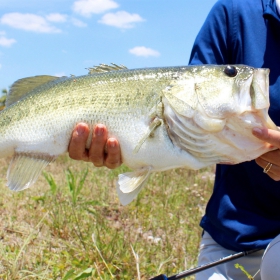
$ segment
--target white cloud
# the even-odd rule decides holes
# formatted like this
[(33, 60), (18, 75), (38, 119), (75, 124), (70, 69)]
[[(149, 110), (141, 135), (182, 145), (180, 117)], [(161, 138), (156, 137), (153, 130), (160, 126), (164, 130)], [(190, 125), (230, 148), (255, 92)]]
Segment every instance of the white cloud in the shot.
[(140, 15), (136, 14), (131, 14), (125, 11), (119, 11), (115, 13), (109, 13), (105, 14), (99, 22), (103, 24), (109, 25), (112, 26), (119, 28), (133, 28), (135, 24), (133, 23), (145, 21), (144, 20)]
[(59, 73), (55, 73), (54, 76), (59, 77), (63, 77), (68, 76), (64, 73), (66, 72), (57, 72)]
[(81, 27), (86, 27), (87, 25), (87, 24), (75, 18), (72, 18), (71, 21), (74, 26)]
[(9, 39), (4, 36), (3, 35), (2, 37), (0, 33), (0, 46), (6, 47), (10, 47), (11, 46), (15, 43), (16, 43), (16, 40), (14, 39)]
[(47, 14), (46, 19), (51, 22), (55, 22), (62, 23), (67, 21), (67, 15), (58, 13), (52, 13), (48, 15)]
[(86, 17), (90, 17), (93, 14), (98, 14), (103, 13), (111, 9), (117, 8), (119, 5), (115, 2), (112, 0), (79, 0), (75, 1), (72, 8), (74, 12)]
[(160, 56), (160, 53), (157, 51), (150, 48), (149, 48), (142, 46), (138, 46), (136, 47), (135, 47), (129, 50), (130, 53), (135, 55), (138, 56), (148, 57), (151, 56), (157, 57)]
[(41, 33), (57, 33), (61, 32), (61, 30), (49, 24), (49, 23), (44, 17), (33, 14), (11, 13), (7, 13), (9, 14), (4, 14), (0, 20), (0, 23), (19, 29)]

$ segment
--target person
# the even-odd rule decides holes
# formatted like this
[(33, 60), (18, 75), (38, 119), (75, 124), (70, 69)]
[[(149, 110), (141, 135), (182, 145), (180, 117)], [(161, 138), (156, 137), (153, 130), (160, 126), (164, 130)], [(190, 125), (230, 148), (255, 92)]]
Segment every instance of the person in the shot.
[[(252, 132), (255, 136), (278, 149), (263, 155), (255, 160), (235, 165), (217, 165), (213, 192), (207, 205), (205, 213), (199, 225), (204, 229), (200, 246), (199, 265), (242, 251), (257, 249), (262, 249), (251, 255), (206, 270), (195, 275), (197, 280), (218, 280), (233, 279), (244, 280), (249, 278), (239, 269), (235, 268), (234, 263), (238, 263), (244, 267), (247, 272), (253, 276), (255, 280), (280, 279), (279, 270), (262, 267), (260, 274), (258, 272), (262, 264), (273, 263), (269, 261), (262, 262), (262, 258), (271, 255), (272, 249), (278, 247), (270, 245), (270, 250), (264, 253), (264, 249), (270, 244), (279, 244), (280, 224), (280, 213), (279, 209), (280, 197), (280, 132), (266, 129), (255, 128)], [(189, 64), (193, 65), (200, 64), (245, 64), (257, 68), (270, 68), (270, 99), (271, 105), (268, 113), (276, 125), (280, 126), (280, 34), (279, 30), (280, 26), (280, 0), (218, 0), (211, 10), (196, 38), (191, 54)], [(104, 125), (96, 125), (91, 149), (86, 152), (85, 145), (89, 129), (83, 124), (75, 129), (69, 147), (69, 153), (72, 158), (92, 161), (95, 166), (106, 166), (110, 168), (114, 168), (121, 164), (120, 146), (116, 139), (107, 139), (107, 131)], [(82, 127), (84, 131), (81, 135), (77, 130)], [(98, 132), (101, 127), (102, 134)]]
[[(201, 243), (199, 264), (232, 254), (237, 251), (243, 251), (253, 249), (265, 249), (268, 245), (280, 232), (280, 214), (278, 207), (280, 200), (280, 150), (276, 149), (253, 161), (235, 165), (217, 165), (216, 174), (213, 193), (207, 205), (206, 212), (200, 224), (204, 231)], [(280, 60), (280, 20), (278, 8), (280, 0), (219, 0), (214, 6), (210, 12), (195, 41), (190, 58), (190, 64), (243, 64), (258, 68), (270, 68), (270, 104), (269, 115), (276, 124), (280, 126), (280, 101), (279, 97), (280, 89), (280, 70), (279, 66)], [(248, 279), (244, 273), (234, 267), (234, 263), (239, 262), (251, 275), (255, 275), (261, 266), (263, 250), (252, 255), (197, 274), (197, 280), (214, 279)], [(280, 132), (263, 129), (254, 129), (252, 134), (280, 149)], [(253, 279), (272, 279), (260, 272)]]

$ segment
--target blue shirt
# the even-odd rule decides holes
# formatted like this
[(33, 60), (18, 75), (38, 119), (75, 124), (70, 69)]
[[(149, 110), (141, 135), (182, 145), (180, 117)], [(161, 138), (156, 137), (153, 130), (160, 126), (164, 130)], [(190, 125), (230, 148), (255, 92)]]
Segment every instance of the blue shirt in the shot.
[[(259, 68), (270, 68), (270, 98), (271, 106), (269, 110), (269, 114), (275, 123), (280, 127), (280, 19), (278, 15), (275, 0), (220, 0), (213, 7), (196, 39), (190, 58), (190, 64), (244, 64)], [(259, 248), (265, 248), (272, 239), (280, 233), (280, 182), (276, 182), (267, 175), (263, 173), (263, 169), (257, 165), (254, 161), (234, 165), (217, 165), (215, 182), (213, 193), (208, 203), (205, 215), (201, 221), (201, 226), (211, 235), (213, 239), (225, 248), (237, 251)]]

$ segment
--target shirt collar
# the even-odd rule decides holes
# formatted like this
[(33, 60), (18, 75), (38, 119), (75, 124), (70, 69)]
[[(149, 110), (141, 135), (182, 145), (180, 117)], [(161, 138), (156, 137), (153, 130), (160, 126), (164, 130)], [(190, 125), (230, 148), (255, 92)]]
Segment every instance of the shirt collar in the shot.
[[(280, 23), (280, 19), (279, 15), (280, 9), (280, 0), (263, 0), (264, 6), (264, 13), (263, 15), (265, 19), (272, 19), (277, 22)], [(278, 10), (278, 6), (279, 8), (279, 13)]]

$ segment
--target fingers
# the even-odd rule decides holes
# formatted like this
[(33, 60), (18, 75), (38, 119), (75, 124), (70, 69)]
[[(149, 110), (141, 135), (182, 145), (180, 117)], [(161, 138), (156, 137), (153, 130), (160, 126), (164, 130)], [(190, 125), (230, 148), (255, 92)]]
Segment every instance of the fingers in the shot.
[(264, 128), (254, 128), (252, 132), (254, 136), (255, 136), (261, 140), (262, 140), (270, 144), (275, 147), (280, 148), (280, 131), (273, 130)]
[[(261, 157), (260, 157), (255, 160), (258, 165), (264, 169), (268, 169), (268, 172), (265, 173), (274, 180), (276, 181), (280, 181), (280, 167), (278, 165), (274, 164), (271, 162), (265, 160)], [(270, 163), (272, 164), (270, 168)]]
[(107, 154), (104, 163), (105, 166), (111, 169), (113, 169), (121, 165), (122, 161), (121, 160), (121, 153), (120, 146), (117, 140), (113, 138), (109, 138), (107, 142)]
[(88, 161), (88, 151), (85, 149), (87, 140), (89, 135), (89, 128), (87, 124), (83, 123), (79, 123), (74, 129), (72, 133), (71, 139), (69, 145), (68, 150), (70, 158), (74, 159), (75, 160), (81, 160)]
[(108, 139), (108, 134), (107, 130), (105, 126), (101, 124), (96, 125), (93, 131), (92, 139), (91, 144), (89, 150), (86, 149), (86, 145), (89, 134), (89, 128), (87, 124), (81, 123), (74, 128), (68, 150), (69, 151), (69, 155), (72, 159), (79, 160), (90, 161), (97, 167), (105, 166), (111, 169), (115, 168), (121, 165), (121, 153), (120, 146), (117, 140), (113, 138)]
[(119, 144), (117, 140), (113, 138), (108, 139), (108, 133), (106, 127), (101, 124), (97, 124), (94, 129), (91, 145), (89, 152), (89, 161), (93, 162), (96, 167), (106, 166), (108, 168), (113, 169), (121, 165), (121, 153)]
[[(256, 137), (268, 143), (269, 143), (270, 147), (274, 147), (279, 149), (277, 149), (264, 154), (260, 157), (256, 159), (256, 163), (260, 166), (267, 171), (266, 174), (273, 179), (273, 180), (278, 181), (280, 180), (280, 149), (279, 151), (280, 145), (280, 132), (278, 131), (273, 130), (264, 128), (254, 128), (252, 132)], [(271, 166), (269, 165), (272, 164)]]
[(93, 131), (92, 141), (91, 144), (89, 152), (89, 161), (91, 161), (96, 167), (100, 167), (104, 165), (105, 153), (105, 147), (107, 139), (107, 130), (105, 126), (101, 124), (97, 124), (99, 125), (96, 125)]
[(266, 153), (259, 157), (263, 160), (267, 162), (269, 162), (275, 165), (280, 166), (280, 150), (278, 149), (271, 151)]

